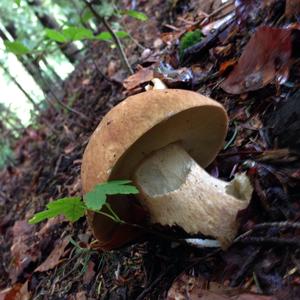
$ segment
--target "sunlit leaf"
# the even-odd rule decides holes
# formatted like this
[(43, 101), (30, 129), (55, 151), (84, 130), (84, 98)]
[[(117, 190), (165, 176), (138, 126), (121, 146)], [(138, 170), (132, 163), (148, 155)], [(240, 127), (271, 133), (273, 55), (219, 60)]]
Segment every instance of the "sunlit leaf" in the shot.
[(83, 14), (81, 18), (82, 22), (87, 22), (92, 19), (94, 15), (93, 14), (91, 10), (90, 9), (86, 9)]
[(4, 43), (7, 50), (10, 52), (14, 53), (16, 55), (22, 55), (30, 53), (31, 51), (30, 49), (20, 42), (16, 41), (12, 42), (8, 41), (5, 41)]
[(15, 0), (15, 3), (19, 6), (20, 6), (21, 0)]
[(124, 14), (139, 20), (142, 21), (146, 21), (148, 20), (148, 16), (141, 12), (140, 12), (133, 10), (125, 10), (121, 11), (121, 14)]
[(94, 188), (94, 189), (86, 194), (83, 199), (88, 209), (95, 210), (101, 210), (101, 209), (106, 202), (107, 196), (107, 195), (128, 194), (135, 194), (139, 193), (139, 192), (136, 187), (128, 184), (132, 181), (126, 180), (119, 180), (117, 181), (111, 181), (103, 184), (97, 185)]
[(57, 42), (62, 42), (60, 43), (67, 42), (68, 40), (61, 32), (48, 28), (46, 28), (45, 31), (45, 33), (48, 38)]
[(46, 219), (52, 218), (60, 215), (64, 215), (66, 219), (72, 222), (76, 221), (84, 215), (85, 210), (85, 206), (80, 197), (71, 197), (69, 198), (64, 198), (53, 201), (47, 204), (47, 210), (36, 213), (29, 221), (30, 224), (35, 224), (40, 222)]
[(94, 37), (93, 32), (90, 30), (86, 28), (80, 27), (73, 27), (74, 26), (66, 28), (62, 32), (63, 34), (68, 40), (73, 41), (78, 41), (86, 39), (93, 39)]
[(101, 4), (99, 6), (99, 13), (102, 17), (106, 17), (108, 18), (112, 16), (114, 12), (114, 8), (113, 4), (108, 2), (109, 1), (101, 1)]
[[(108, 32), (103, 32), (99, 34), (94, 38), (96, 39), (106, 41), (112, 40), (113, 39), (111, 34)], [(123, 31), (118, 31), (114, 33), (116, 34), (116, 36), (120, 37), (118, 38), (123, 38), (128, 36), (128, 33)]]

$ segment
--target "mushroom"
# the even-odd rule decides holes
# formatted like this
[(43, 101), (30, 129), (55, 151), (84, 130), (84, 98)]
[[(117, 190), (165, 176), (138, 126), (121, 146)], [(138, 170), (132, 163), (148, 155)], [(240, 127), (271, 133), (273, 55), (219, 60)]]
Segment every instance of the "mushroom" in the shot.
[[(113, 197), (109, 199), (110, 204), (119, 217), (129, 223), (145, 224), (149, 215), (150, 222), (170, 226), (177, 225), (190, 234), (202, 234), (216, 238), (224, 249), (231, 243), (237, 232), (238, 224), (236, 218), (238, 212), (248, 206), (253, 191), (246, 174), (241, 174), (229, 183), (213, 177), (204, 170), (213, 160), (223, 145), (227, 131), (228, 118), (225, 109), (218, 102), (191, 91), (174, 89), (152, 90), (131, 96), (113, 108), (102, 120), (91, 137), (84, 153), (81, 172), (83, 192), (88, 192), (97, 184), (116, 179), (131, 179), (140, 191), (137, 200), (127, 196)], [(88, 211), (88, 221), (102, 249), (115, 249), (137, 237), (140, 233), (135, 227), (119, 224), (100, 214)]]

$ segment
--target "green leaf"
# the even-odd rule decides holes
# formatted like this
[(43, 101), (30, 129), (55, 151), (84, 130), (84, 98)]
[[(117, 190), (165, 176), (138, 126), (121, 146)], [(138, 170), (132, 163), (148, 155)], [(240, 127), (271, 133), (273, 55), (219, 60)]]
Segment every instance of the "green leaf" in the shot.
[(148, 20), (148, 16), (141, 12), (140, 12), (133, 10), (123, 10), (122, 9), (121, 14), (124, 14), (139, 20), (142, 21), (146, 21)]
[(87, 22), (93, 18), (94, 16), (91, 10), (90, 9), (86, 9), (83, 14), (81, 18), (82, 23), (83, 22)]
[(59, 31), (48, 28), (46, 28), (45, 31), (45, 33), (48, 38), (57, 42), (59, 42), (63, 43), (68, 41), (68, 39), (60, 32)]
[(100, 5), (99, 8), (99, 14), (103, 17), (107, 17), (107, 18), (111, 17), (114, 13), (114, 7), (112, 3), (108, 3), (108, 1), (104, 1), (102, 0)]
[(21, 0), (15, 0), (15, 3), (19, 6), (20, 6)]
[(74, 27), (72, 26), (67, 28), (62, 31), (63, 34), (68, 40), (73, 41), (79, 41), (85, 39), (93, 39), (94, 37), (93, 32), (90, 30), (86, 28), (82, 27)]
[(80, 197), (70, 197), (68, 198), (64, 198), (53, 201), (47, 204), (47, 210), (36, 213), (29, 221), (30, 224), (35, 224), (47, 219), (55, 217), (59, 215), (64, 215), (66, 219), (72, 222), (76, 221), (83, 216), (84, 216), (85, 210), (85, 206)]
[(31, 50), (25, 46), (25, 45), (20, 42), (16, 41), (12, 42), (8, 41), (4, 41), (5, 46), (8, 51), (14, 53), (16, 55), (22, 55), (27, 54), (31, 52)]
[(106, 203), (107, 197), (107, 195), (126, 194), (135, 194), (139, 193), (139, 192), (135, 186), (128, 184), (132, 181), (126, 180), (119, 180), (115, 181), (110, 181), (103, 184), (97, 185), (96, 185), (94, 189), (85, 195), (83, 198), (87, 208), (93, 210), (99, 211)]
[[(111, 34), (108, 32), (103, 32), (94, 37), (96, 38), (94, 39), (96, 39), (104, 41), (109, 41), (113, 39)], [(120, 37), (118, 38), (123, 38), (128, 36), (128, 33), (123, 31), (118, 31), (114, 33), (116, 34), (116, 36)]]

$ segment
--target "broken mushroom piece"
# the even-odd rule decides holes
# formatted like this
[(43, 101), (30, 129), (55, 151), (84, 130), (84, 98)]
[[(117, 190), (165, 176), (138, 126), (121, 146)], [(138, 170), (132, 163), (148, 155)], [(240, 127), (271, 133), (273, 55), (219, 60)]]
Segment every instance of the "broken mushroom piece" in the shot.
[[(189, 234), (201, 233), (218, 239), (223, 248), (227, 247), (235, 236), (237, 229), (236, 217), (239, 210), (247, 207), (252, 191), (248, 178), (243, 174), (230, 183), (218, 180), (208, 174), (204, 169), (215, 157), (223, 145), (227, 130), (228, 117), (222, 105), (195, 92), (175, 89), (153, 90), (129, 97), (111, 110), (103, 119), (93, 134), (84, 153), (82, 165), (82, 184), (84, 193), (88, 192), (97, 184), (111, 180), (132, 179), (140, 191), (138, 199), (147, 212), (151, 222), (169, 226), (176, 225), (181, 227)], [(106, 249), (118, 248), (136, 237), (139, 233), (134, 227), (121, 225), (100, 214), (88, 212), (88, 220), (101, 248)], [(145, 223), (147, 216), (133, 197), (120, 196), (109, 198), (110, 204), (120, 218), (130, 223)], [(245, 181), (248, 188), (244, 191)]]

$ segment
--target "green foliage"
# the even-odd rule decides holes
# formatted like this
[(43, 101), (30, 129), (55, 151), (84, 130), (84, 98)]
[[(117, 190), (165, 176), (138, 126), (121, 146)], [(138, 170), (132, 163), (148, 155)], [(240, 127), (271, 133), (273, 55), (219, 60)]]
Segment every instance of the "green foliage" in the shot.
[(148, 18), (144, 13), (133, 10), (122, 10), (118, 12), (123, 15), (124, 15), (124, 14), (139, 20), (142, 21), (147, 21), (148, 19)]
[[(96, 38), (94, 39), (96, 39), (104, 41), (108, 41), (112, 40), (112, 35), (108, 32), (103, 32), (94, 37)], [(128, 36), (128, 33), (124, 31), (118, 31), (114, 33), (120, 38), (124, 38)]]
[(109, 18), (110, 17), (114, 14), (114, 9), (115, 11), (113, 3), (109, 3), (108, 1), (101, 1), (100, 5), (98, 6), (99, 14), (103, 17)]
[(68, 220), (72, 222), (76, 221), (83, 216), (85, 211), (85, 207), (80, 197), (74, 197), (70, 198), (64, 198), (53, 201), (47, 204), (47, 210), (38, 213), (33, 216), (29, 221), (30, 224), (35, 224), (40, 222), (46, 219), (52, 218), (60, 215), (64, 215)]
[[(83, 202), (80, 197), (71, 197), (59, 199), (51, 202), (47, 204), (47, 210), (42, 211), (35, 214), (29, 221), (30, 224), (35, 224), (47, 219), (55, 217), (59, 215), (64, 215), (69, 221), (74, 222), (81, 218), (85, 213), (86, 209), (92, 210), (111, 218), (116, 221), (121, 221), (118, 217), (112, 210), (110, 206), (107, 202), (107, 195), (126, 194), (137, 194), (139, 191), (133, 186), (128, 184), (131, 182), (128, 180), (120, 180), (116, 181), (112, 181), (98, 185), (96, 185), (94, 189), (83, 197)], [(102, 206), (106, 206), (109, 211), (110, 211), (111, 215), (105, 213), (100, 211), (104, 207)]]
[(22, 55), (27, 54), (31, 52), (31, 50), (23, 44), (21, 42), (17, 41), (12, 42), (8, 41), (4, 41), (5, 46), (8, 51), (14, 53), (16, 55)]
[(19, 7), (21, 3), (21, 0), (15, 0), (15, 2)]
[(86, 22), (90, 21), (94, 16), (92, 11), (89, 9), (85, 9), (84, 12), (81, 17), (81, 21), (85, 23)]
[(0, 140), (0, 170), (5, 166), (8, 161), (12, 156), (12, 151), (9, 144), (7, 140)]
[(94, 37), (93, 32), (87, 28), (81, 27), (70, 26), (70, 27), (63, 29), (62, 33), (65, 37), (67, 42), (68, 41), (80, 41), (86, 39), (93, 39)]
[[(108, 41), (112, 40), (112, 35), (108, 32), (103, 32), (95, 36), (94, 35), (92, 31), (86, 28), (82, 27), (76, 27), (72, 26), (64, 29), (62, 31), (58, 31), (51, 29), (47, 28), (45, 31), (46, 37), (54, 41), (58, 42), (65, 43), (73, 41), (94, 40)], [(124, 31), (118, 31), (114, 33), (120, 38), (124, 38), (128, 36), (128, 33)]]
[(196, 44), (202, 40), (203, 36), (202, 32), (201, 31), (197, 29), (197, 30), (185, 33), (182, 37), (180, 41), (179, 47), (179, 51), (180, 57), (182, 57), (184, 53), (184, 50)]
[(62, 43), (67, 41), (66, 37), (60, 32), (49, 28), (47, 28), (46, 27), (45, 32), (46, 37), (57, 42), (61, 42)]
[(128, 180), (120, 180), (116, 181), (111, 181), (100, 185), (96, 185), (94, 189), (86, 194), (83, 198), (87, 208), (93, 210), (97, 210), (95, 211), (101, 210), (107, 199), (107, 195), (126, 194), (137, 194), (138, 190), (134, 186), (130, 185), (127, 184), (131, 182)]

